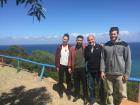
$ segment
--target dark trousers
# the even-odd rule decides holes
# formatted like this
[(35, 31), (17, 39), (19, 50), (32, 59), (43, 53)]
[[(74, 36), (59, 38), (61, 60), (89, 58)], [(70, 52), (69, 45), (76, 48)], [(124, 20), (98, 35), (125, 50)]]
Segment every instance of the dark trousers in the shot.
[(68, 71), (68, 67), (63, 65), (60, 65), (60, 69), (58, 74), (59, 76), (59, 84), (63, 86), (64, 78), (64, 74), (66, 74), (66, 78), (67, 90), (71, 90), (72, 86), (71, 75)]
[(90, 99), (91, 102), (95, 102), (96, 92), (95, 91), (96, 83), (99, 89), (99, 93), (100, 105), (105, 105), (105, 94), (103, 81), (100, 77), (100, 73), (98, 72), (88, 72), (88, 79), (89, 85)]
[(82, 82), (83, 94), (83, 98), (87, 98), (88, 97), (87, 86), (87, 80), (86, 75), (85, 68), (78, 68), (74, 69), (73, 75), (74, 83), (74, 89), (75, 97), (79, 97), (80, 93), (80, 80)]

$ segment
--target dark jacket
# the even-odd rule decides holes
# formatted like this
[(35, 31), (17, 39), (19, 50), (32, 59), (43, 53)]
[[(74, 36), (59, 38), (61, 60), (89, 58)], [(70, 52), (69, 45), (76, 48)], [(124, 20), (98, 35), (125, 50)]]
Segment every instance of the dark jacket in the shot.
[[(60, 63), (61, 53), (62, 45), (63, 44), (59, 45), (58, 44), (55, 56), (55, 66), (59, 68), (60, 67)], [(68, 44), (69, 53), (70, 53), (70, 51), (71, 45)], [(69, 54), (69, 55), (70, 55), (71, 54)], [(68, 62), (69, 62), (69, 61), (68, 60)]]
[[(95, 46), (91, 45), (86, 46), (84, 53), (85, 59), (85, 60), (87, 63), (87, 65), (88, 71), (92, 72), (96, 72), (100, 71), (100, 65), (101, 53), (102, 47), (98, 44), (93, 45)], [(93, 48), (93, 53), (92, 50), (92, 46)]]

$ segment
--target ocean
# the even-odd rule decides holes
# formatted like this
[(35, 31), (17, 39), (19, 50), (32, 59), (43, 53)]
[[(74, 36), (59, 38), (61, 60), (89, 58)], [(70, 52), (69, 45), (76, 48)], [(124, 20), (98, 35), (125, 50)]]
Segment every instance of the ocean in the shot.
[[(132, 68), (131, 77), (135, 77), (140, 78), (140, 70), (139, 72), (140, 66), (140, 42), (137, 42), (133, 43), (129, 43), (131, 49), (132, 57)], [(56, 44), (43, 44), (41, 45), (19, 45), (22, 47), (29, 53), (30, 53), (35, 50), (44, 50), (49, 52), (53, 54), (55, 54), (55, 53), (57, 46)], [(0, 45), (0, 50), (3, 50), (9, 47), (9, 45)]]

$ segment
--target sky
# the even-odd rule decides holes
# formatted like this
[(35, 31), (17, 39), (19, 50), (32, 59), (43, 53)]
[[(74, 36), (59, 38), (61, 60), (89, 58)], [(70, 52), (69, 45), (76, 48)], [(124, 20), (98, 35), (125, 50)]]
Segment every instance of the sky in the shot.
[(120, 30), (120, 38), (128, 42), (140, 42), (140, 37), (139, 39), (140, 31), (140, 0), (41, 0), (44, 2), (41, 2), (45, 9), (44, 13), (46, 17), (46, 19), (42, 19), (40, 23), (37, 20), (33, 22), (33, 18), (27, 15), (27, 10), (28, 12), (29, 7), (25, 7), (24, 5), (16, 6), (15, 1), (17, 0), (8, 0), (7, 4), (0, 8), (0, 45), (11, 44), (9, 45), (16, 44), (46, 44), (61, 43), (63, 34), (65, 33), (69, 33), (70, 35), (70, 43), (75, 43), (75, 39), (77, 35), (82, 34), (85, 38), (85, 43), (86, 41), (86, 37), (90, 34), (88, 33), (92, 33), (95, 35), (96, 41), (96, 42), (101, 43), (103, 43), (109, 40), (109, 37), (108, 32), (111, 26), (118, 26)]

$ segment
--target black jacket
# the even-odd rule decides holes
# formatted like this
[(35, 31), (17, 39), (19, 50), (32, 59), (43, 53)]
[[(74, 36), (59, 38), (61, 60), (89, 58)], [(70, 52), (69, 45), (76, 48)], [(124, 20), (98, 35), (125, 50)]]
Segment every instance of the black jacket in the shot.
[[(100, 67), (101, 53), (102, 48), (99, 44), (95, 44), (95, 46), (88, 45), (88, 47), (87, 45), (84, 52), (85, 60), (87, 63), (87, 65), (88, 71), (93, 72), (99, 72), (100, 71)], [(93, 47), (93, 51), (92, 48), (92, 46)]]

